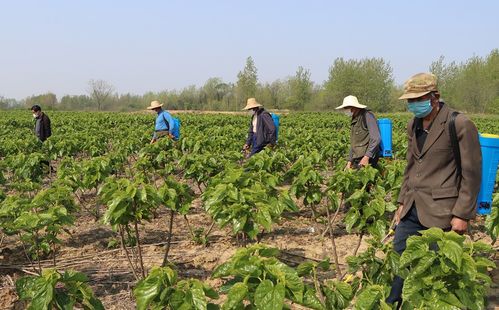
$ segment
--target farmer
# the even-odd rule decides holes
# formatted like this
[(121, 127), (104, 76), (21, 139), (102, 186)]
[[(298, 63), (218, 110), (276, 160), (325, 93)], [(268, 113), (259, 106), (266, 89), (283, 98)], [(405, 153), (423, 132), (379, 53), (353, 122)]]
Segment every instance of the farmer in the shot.
[(32, 113), (35, 120), (34, 132), (35, 134), (41, 142), (44, 142), (47, 138), (51, 136), (51, 123), (49, 117), (44, 113), (39, 105), (33, 105), (31, 108)]
[(342, 105), (336, 108), (338, 110), (342, 109), (348, 111), (348, 113), (351, 117), (351, 122), (350, 143), (351, 145), (348, 160), (346, 167), (348, 169), (353, 168), (358, 169), (369, 164), (370, 164), (376, 168), (379, 157), (379, 153), (381, 140), (380, 133), (376, 118), (372, 112), (366, 108), (367, 106), (360, 104), (355, 96), (350, 95), (344, 98)]
[(174, 125), (173, 119), (169, 112), (162, 109), (163, 104), (158, 101), (152, 101), (147, 109), (155, 111), (157, 115), (155, 123), (155, 131), (152, 138), (150, 142), (152, 144), (156, 142), (160, 138), (167, 136), (173, 139), (173, 133), (172, 135), (173, 127), (173, 123)]
[(267, 145), (273, 147), (276, 143), (276, 130), (274, 122), (270, 113), (265, 110), (261, 104), (257, 102), (255, 98), (249, 98), (246, 105), (243, 109), (251, 112), (252, 117), (249, 126), (248, 138), (243, 148), (244, 152), (249, 152), (248, 158), (264, 149)]
[[(461, 234), (467, 231), (469, 220), (475, 217), (476, 203), (481, 181), (481, 153), (477, 128), (464, 114), (458, 114), (454, 121), (455, 127), (450, 126), (453, 110), (439, 100), (440, 96), (437, 87), (437, 78), (431, 73), (421, 73), (413, 76), (405, 82), (404, 93), (399, 99), (407, 100), (408, 110), (414, 114), (415, 118), (410, 121), (407, 127), (408, 140), (407, 163), (402, 186), (398, 200), (400, 206), (395, 215), (395, 223), (394, 250), (401, 254), (405, 250), (408, 237), (415, 235), (419, 235), (418, 231), (434, 227), (451, 230)], [(393, 281), (390, 295), (386, 301), (400, 307), (403, 279), (397, 276)], [(451, 128), (455, 128), (460, 156), (454, 156), (459, 152), (453, 148)]]

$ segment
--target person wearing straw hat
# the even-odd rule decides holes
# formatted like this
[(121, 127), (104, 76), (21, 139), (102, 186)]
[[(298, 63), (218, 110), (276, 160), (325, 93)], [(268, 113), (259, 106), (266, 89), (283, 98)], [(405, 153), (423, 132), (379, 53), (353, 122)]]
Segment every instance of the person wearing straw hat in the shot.
[(155, 123), (155, 131), (153, 135), (152, 139), (150, 143), (155, 143), (158, 139), (166, 136), (172, 138), (173, 136), (172, 129), (173, 131), (174, 122), (172, 117), (168, 111), (162, 109), (163, 104), (156, 100), (151, 102), (149, 107), (146, 109), (156, 111), (157, 115)]
[(351, 145), (347, 164), (346, 168), (353, 168), (357, 169), (370, 164), (376, 168), (379, 157), (378, 153), (380, 149), (381, 137), (376, 118), (372, 112), (368, 110), (366, 105), (361, 105), (356, 97), (351, 95), (344, 98), (342, 104), (335, 109), (340, 110), (347, 110), (351, 116), (351, 126), (350, 141)]
[(255, 98), (249, 98), (246, 105), (242, 110), (251, 111), (252, 117), (249, 126), (248, 136), (245, 144), (242, 149), (246, 152), (250, 152), (248, 158), (264, 149), (267, 145), (272, 146), (276, 144), (276, 129), (272, 117), (269, 112), (266, 111), (261, 104), (257, 102)]
[[(407, 165), (398, 200), (399, 207), (395, 214), (395, 234), (393, 242), (394, 250), (400, 254), (404, 253), (407, 239), (423, 230), (433, 227), (454, 231), (461, 234), (468, 230), (468, 221), (474, 218), (481, 181), (481, 151), (477, 127), (464, 115), (456, 112), (441, 101), (437, 86), (437, 77), (430, 73), (419, 73), (408, 79), (404, 85), (404, 93), (399, 99), (406, 100), (408, 109), (415, 116), (407, 125), (408, 142)], [(391, 292), (386, 301), (392, 304), (398, 303), (399, 308), (402, 301), (403, 278), (396, 276), (393, 281)]]

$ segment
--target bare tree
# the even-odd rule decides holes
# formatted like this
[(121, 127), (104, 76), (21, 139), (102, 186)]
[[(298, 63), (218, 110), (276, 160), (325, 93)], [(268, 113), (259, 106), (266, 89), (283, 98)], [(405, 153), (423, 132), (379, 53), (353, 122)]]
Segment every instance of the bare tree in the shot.
[(89, 87), (87, 91), (95, 102), (99, 111), (101, 111), (108, 97), (113, 93), (114, 89), (114, 87), (103, 80), (93, 80), (93, 79), (89, 81)]

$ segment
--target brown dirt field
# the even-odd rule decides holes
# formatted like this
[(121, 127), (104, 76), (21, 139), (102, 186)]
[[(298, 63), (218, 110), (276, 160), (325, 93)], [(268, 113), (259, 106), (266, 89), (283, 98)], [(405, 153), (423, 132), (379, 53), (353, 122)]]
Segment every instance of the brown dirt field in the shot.
[[(135, 303), (132, 294), (135, 280), (121, 249), (107, 249), (107, 242), (118, 235), (108, 226), (95, 221), (93, 217), (82, 212), (71, 230), (71, 235), (64, 234), (62, 245), (57, 254), (56, 268), (61, 269), (74, 269), (84, 273), (90, 278), (90, 284), (107, 309), (135, 309)], [(172, 248), (170, 252), (170, 259), (177, 267), (180, 277), (185, 278), (193, 277), (207, 281), (215, 287), (221, 285), (220, 280), (210, 279), (210, 274), (215, 267), (228, 259), (240, 245), (230, 234), (230, 228), (220, 229), (216, 226), (210, 235), (208, 246), (194, 244), (190, 239), (187, 225), (183, 218), (176, 216)], [(261, 242), (277, 247), (283, 251), (281, 259), (291, 265), (296, 265), (307, 258), (320, 260), (332, 256), (331, 243), (328, 238), (322, 238), (320, 233), (314, 227), (309, 214), (302, 212), (298, 214), (290, 214), (278, 224), (274, 226), (274, 231), (263, 235)], [(17, 300), (14, 285), (17, 278), (24, 275), (21, 270), (32, 270), (16, 238), (9, 237), (4, 240), (0, 255), (0, 309), (22, 309), (26, 306)], [(163, 243), (166, 239), (168, 211), (163, 209), (153, 221), (144, 223), (141, 228), (141, 236), (144, 260), (147, 269), (161, 264), (164, 253)], [(346, 234), (340, 218), (335, 234), (340, 263), (345, 265), (345, 258), (351, 254), (357, 243), (359, 237)], [(197, 199), (188, 220), (194, 228), (202, 227), (206, 230), (211, 225), (211, 220), (202, 209)], [(43, 261), (44, 267), (52, 267), (52, 258)], [(363, 241), (359, 250), (360, 253), (367, 247)], [(496, 271), (494, 278), (497, 284), (499, 276)], [(478, 233), (476, 237), (483, 237), (484, 233)], [(293, 304), (292, 308), (300, 309)], [(496, 289), (490, 293), (498, 293)]]

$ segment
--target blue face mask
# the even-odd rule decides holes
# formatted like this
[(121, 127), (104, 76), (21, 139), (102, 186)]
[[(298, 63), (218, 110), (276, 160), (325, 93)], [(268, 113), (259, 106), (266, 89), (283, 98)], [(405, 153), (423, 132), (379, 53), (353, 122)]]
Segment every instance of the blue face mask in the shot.
[(427, 100), (408, 103), (408, 110), (414, 114), (416, 118), (423, 118), (430, 114), (432, 110), (431, 102), (431, 98)]

